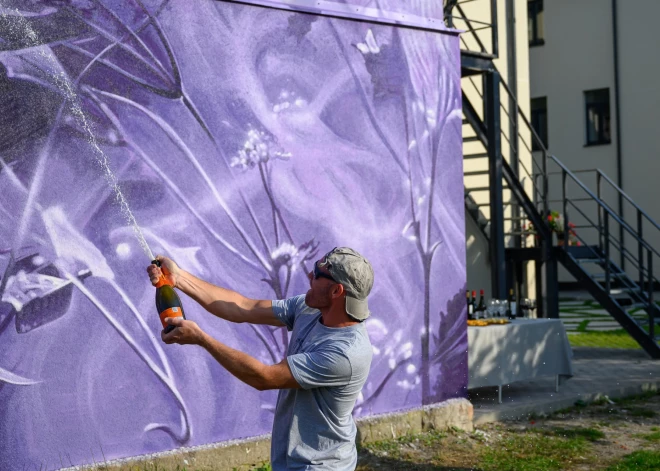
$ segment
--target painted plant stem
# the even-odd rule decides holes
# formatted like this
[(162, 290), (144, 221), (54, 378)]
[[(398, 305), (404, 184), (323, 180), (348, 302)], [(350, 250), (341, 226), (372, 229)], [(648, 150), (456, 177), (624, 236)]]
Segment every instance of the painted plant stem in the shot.
[(334, 37), (341, 50), (346, 63), (350, 70), (352, 75), (361, 100), (371, 123), (378, 136), (400, 169), (405, 172), (405, 169), (398, 156), (379, 124), (377, 119), (369, 103), (366, 93), (349, 57), (344, 44), (334, 24), (333, 20), (328, 20), (331, 29)]
[(99, 311), (110, 324), (129, 345), (141, 360), (153, 371), (156, 376), (172, 393), (182, 414), (182, 432), (178, 434), (167, 425), (159, 424), (153, 424), (149, 430), (157, 428), (163, 430), (171, 436), (180, 444), (184, 444), (189, 441), (192, 433), (192, 429), (188, 417), (188, 412), (185, 404), (172, 378), (168, 377), (149, 357), (120, 323), (112, 315), (94, 295), (77, 277), (71, 275), (66, 269), (61, 268), (64, 277), (76, 286)]
[(86, 88), (84, 89), (97, 104), (108, 118), (118, 130), (128, 144), (138, 155), (161, 179), (179, 200), (198, 221), (207, 232), (217, 241), (242, 260), (256, 269), (262, 268), (253, 261), (245, 256), (228, 242), (209, 225), (186, 198), (179, 188), (141, 148), (138, 144), (133, 141), (127, 134), (118, 118), (106, 104), (99, 100), (95, 93), (90, 89)]
[(192, 152), (182, 140), (176, 132), (167, 122), (147, 108), (125, 97), (97, 89), (93, 89), (94, 94), (105, 96), (121, 103), (127, 104), (143, 113), (158, 125), (165, 133), (170, 141), (174, 143), (184, 154), (204, 181), (207, 186), (211, 191), (215, 199), (225, 212), (241, 237), (255, 257), (258, 259), (262, 266), (268, 270), (271, 268), (269, 262), (262, 257), (251, 240), (226, 203), (222, 198), (201, 165)]

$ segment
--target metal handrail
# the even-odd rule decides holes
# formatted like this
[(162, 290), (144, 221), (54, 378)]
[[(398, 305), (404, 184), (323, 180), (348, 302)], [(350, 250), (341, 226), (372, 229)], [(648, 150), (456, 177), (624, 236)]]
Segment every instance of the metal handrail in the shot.
[[(458, 19), (466, 23), (468, 30), (475, 39), (483, 54), (491, 54), (495, 57), (499, 56), (497, 18), (497, 0), (491, 0), (491, 23), (481, 21), (468, 18), (460, 5), (467, 2), (449, 2), (445, 5), (444, 14), (445, 19), (448, 20), (448, 24), (454, 26), (453, 20)], [(476, 31), (486, 29), (491, 28), (492, 53), (489, 53)], [(452, 15), (450, 11), (454, 9), (458, 10), (460, 16)], [(473, 22), (474, 24), (485, 25), (477, 29), (472, 26)]]
[(660, 225), (652, 218), (640, 207), (635, 203), (633, 199), (629, 196), (614, 182), (603, 172), (599, 169), (596, 169), (600, 178), (604, 178), (618, 193), (630, 203), (634, 206), (638, 213), (645, 217), (656, 229), (660, 230)]
[[(638, 242), (642, 243), (645, 249), (653, 251), (653, 248), (640, 238), (634, 230), (613, 211), (605, 204), (587, 187), (577, 178), (571, 170), (570, 170), (553, 155), (549, 155), (548, 157), (555, 162), (558, 166), (564, 170), (564, 175), (568, 176), (584, 191), (592, 198), (596, 201), (601, 208), (604, 209), (613, 220), (623, 226)], [(568, 222), (567, 218), (564, 218), (565, 229), (568, 229)]]
[[(656, 251), (627, 223), (585, 185), (562, 163), (554, 156), (550, 154), (550, 158), (562, 171), (562, 192), (564, 219), (564, 232), (568, 233), (569, 229), (568, 222), (567, 207), (569, 203), (576, 208), (574, 203), (566, 198), (566, 185), (568, 176), (581, 189), (597, 203), (599, 208), (599, 223), (597, 227), (599, 234), (599, 245), (604, 253), (604, 259), (607, 263), (605, 267), (605, 288), (609, 293), (610, 289), (612, 276), (610, 246), (613, 245), (615, 250), (618, 250), (622, 257), (632, 262), (633, 266), (639, 270), (639, 279), (638, 286), (641, 290), (639, 294), (634, 295), (643, 301), (647, 309), (650, 325), (655, 321), (651, 309), (655, 308), (653, 298), (653, 286), (658, 281), (653, 272), (653, 256)], [(633, 253), (624, 248), (623, 240), (618, 240), (611, 236), (609, 228), (610, 218), (635, 239), (638, 245), (638, 258), (631, 259), (628, 255)], [(644, 261), (644, 250), (646, 250), (646, 267)]]
[[(597, 176), (597, 188), (596, 193), (597, 199), (601, 201), (603, 205), (607, 206), (612, 212), (616, 212), (606, 201), (602, 200), (601, 193), (601, 187), (600, 180), (603, 179), (608, 183), (624, 198), (633, 206), (637, 213), (637, 228), (636, 230), (637, 236), (645, 242), (648, 240), (644, 238), (642, 228), (642, 216), (655, 228), (660, 231), (660, 225), (652, 218), (629, 196), (601, 170), (597, 168), (593, 169), (572, 170), (573, 174), (582, 173), (595, 173)], [(660, 251), (657, 250), (647, 242), (653, 252), (660, 258)], [(563, 173), (559, 171), (557, 172), (548, 172), (548, 176), (559, 175)], [(632, 228), (632, 224), (626, 222), (623, 213), (618, 216)]]

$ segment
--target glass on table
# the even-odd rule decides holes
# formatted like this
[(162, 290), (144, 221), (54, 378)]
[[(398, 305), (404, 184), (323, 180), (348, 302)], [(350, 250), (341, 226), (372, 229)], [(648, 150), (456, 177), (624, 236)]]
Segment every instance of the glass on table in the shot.
[(496, 299), (489, 299), (487, 303), (487, 312), (489, 316), (489, 317), (493, 318), (497, 316), (498, 316), (498, 300)]
[(507, 304), (507, 300), (498, 300), (498, 309), (499, 317), (504, 317), (506, 316)]

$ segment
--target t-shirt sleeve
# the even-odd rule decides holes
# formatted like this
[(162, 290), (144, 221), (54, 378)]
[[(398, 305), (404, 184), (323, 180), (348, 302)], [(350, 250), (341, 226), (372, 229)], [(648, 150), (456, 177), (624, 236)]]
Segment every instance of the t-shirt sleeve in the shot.
[(304, 302), (305, 294), (281, 300), (272, 300), (272, 308), (274, 313), (286, 326), (288, 331), (292, 330), (295, 322), (295, 318), (305, 305)]
[(328, 387), (343, 386), (347, 385), (350, 381), (352, 373), (352, 368), (348, 357), (343, 353), (336, 351), (315, 351), (295, 354), (287, 357), (288, 363), (294, 377), (300, 386), (304, 389), (310, 389), (318, 387)]

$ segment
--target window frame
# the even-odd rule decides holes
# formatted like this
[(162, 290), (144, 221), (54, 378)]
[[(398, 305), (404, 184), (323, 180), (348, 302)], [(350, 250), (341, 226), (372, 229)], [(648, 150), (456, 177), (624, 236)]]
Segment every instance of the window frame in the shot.
[(528, 30), (529, 28), (529, 22), (532, 21), (532, 35), (528, 38), (529, 42), (529, 47), (541, 46), (545, 44), (544, 37), (539, 37), (539, 14), (544, 11), (544, 7), (543, 0), (528, 0), (527, 6), (528, 16)]
[[(549, 146), (548, 113), (547, 96), (541, 96), (539, 97), (531, 98), (530, 105), (530, 124), (547, 150)], [(545, 123), (544, 129), (539, 129), (539, 114), (544, 115), (545, 119), (544, 125)], [(544, 150), (536, 145), (536, 141), (532, 139), (532, 152), (541, 151)], [(544, 106), (535, 108), (533, 102), (543, 100)]]
[[(612, 143), (611, 119), (610, 94), (610, 87), (588, 90), (583, 91), (584, 100), (585, 118), (585, 142), (584, 147), (598, 146), (603, 145), (608, 145)], [(590, 110), (595, 110), (598, 122), (597, 124), (598, 134), (595, 140), (590, 139), (590, 127), (591, 122), (590, 115)], [(606, 123), (609, 130), (609, 137), (605, 135)], [(606, 97), (605, 101), (598, 101), (593, 98), (601, 98)], [(590, 95), (592, 99), (590, 102)]]

